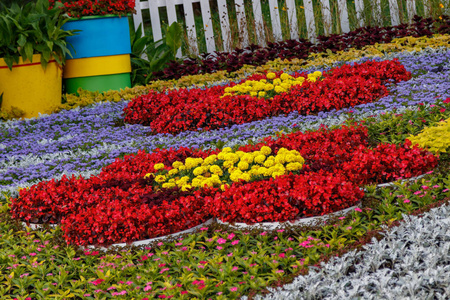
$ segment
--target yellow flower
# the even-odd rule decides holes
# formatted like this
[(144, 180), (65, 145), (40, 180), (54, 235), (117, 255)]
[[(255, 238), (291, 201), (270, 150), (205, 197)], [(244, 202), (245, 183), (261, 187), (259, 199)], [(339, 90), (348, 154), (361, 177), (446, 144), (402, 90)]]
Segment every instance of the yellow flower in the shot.
[(174, 183), (163, 183), (162, 186), (162, 188), (172, 188), (176, 186)]
[(223, 174), (223, 172), (221, 168), (217, 165), (213, 165), (209, 167), (211, 168), (210, 169), (211, 173), (216, 174), (220, 176), (224, 175)]
[(281, 93), (287, 91), (285, 89), (280, 86), (275, 86), (275, 89), (274, 89), (276, 93)]
[(196, 176), (202, 175), (206, 170), (202, 167), (198, 167), (194, 169), (193, 174)]
[(230, 93), (234, 90), (230, 87), (226, 87), (224, 90), (225, 93)]
[(267, 156), (267, 155), (271, 154), (272, 151), (270, 147), (266, 146), (262, 146), (260, 150), (262, 154)]
[(172, 167), (177, 169), (181, 166), (183, 166), (183, 163), (180, 161), (176, 161), (172, 163)]
[(294, 163), (290, 163), (286, 165), (286, 170), (291, 171), (296, 171), (301, 169), (302, 168), (302, 164), (301, 164), (297, 162), (292, 162)]
[(278, 78), (274, 80), (273, 79), (273, 84), (276, 85), (280, 85), (281, 84), (281, 80), (282, 79)]
[(200, 187), (202, 182), (202, 179), (198, 177), (197, 177), (193, 179), (192, 182), (192, 186), (195, 187)]
[(261, 154), (257, 156), (254, 159), (255, 163), (261, 164), (265, 161), (266, 157), (265, 155)]
[(264, 88), (266, 92), (267, 91), (270, 91), (274, 89), (274, 85), (269, 83), (270, 84), (266, 84)]
[(222, 191), (225, 191), (226, 188), (230, 186), (227, 184), (222, 184), (220, 188), (221, 188)]
[(151, 176), (152, 175), (154, 175), (152, 173), (148, 173), (143, 177), (146, 178), (147, 178)]
[(237, 154), (233, 153), (227, 153), (225, 156), (225, 160), (228, 161), (232, 161), (230, 162), (237, 163), (239, 160), (239, 156)]
[(223, 164), (223, 165), (226, 169), (230, 169), (234, 165), (232, 161), (225, 161)]
[(187, 191), (193, 187), (191, 185), (187, 184), (188, 185), (184, 185), (181, 189), (183, 191)]
[(158, 183), (161, 183), (166, 181), (166, 176), (162, 175), (158, 175), (155, 177), (155, 181)]
[(191, 169), (199, 165), (199, 161), (198, 160), (194, 158), (188, 157), (187, 159), (186, 157), (185, 163), (186, 169)]
[(263, 97), (266, 96), (266, 92), (262, 91), (261, 90), (258, 94), (259, 97)]
[(243, 180), (247, 182), (251, 180), (251, 175), (248, 173), (247, 172), (243, 173), (240, 177), (240, 180)]
[(154, 169), (156, 170), (160, 170), (164, 169), (164, 164), (162, 163), (158, 163), (154, 165)]
[(316, 71), (312, 74), (316, 77), (318, 77), (322, 76), (322, 72), (318, 71)]
[(276, 74), (272, 72), (268, 72), (270, 73), (267, 73), (266, 78), (269, 79), (274, 79), (276, 76)]
[(265, 174), (268, 170), (268, 169), (264, 167), (260, 167), (258, 170), (258, 175), (262, 175), (265, 176)]
[(223, 148), (221, 152), (225, 153), (229, 153), (233, 151), (232, 150), (230, 147), (227, 147)]
[(249, 164), (248, 163), (244, 161), (240, 161), (237, 166), (239, 166), (237, 167), (241, 170), (247, 170), (249, 168)]
[(275, 165), (275, 164), (274, 160), (266, 160), (264, 163), (264, 167), (270, 168), (271, 167)]
[(254, 92), (250, 92), (250, 96), (255, 97), (259, 94), (258, 93), (253, 91)]
[(232, 180), (234, 182), (238, 182), (242, 173), (240, 170), (238, 170), (234, 171), (231, 175), (230, 173), (230, 180)]
[(284, 80), (288, 80), (292, 78), (292, 76), (290, 76), (290, 75), (286, 73), (282, 73), (280, 76), (281, 80), (286, 81)]
[(215, 155), (211, 155), (207, 157), (206, 157), (203, 163), (203, 165), (210, 165), (214, 163), (217, 159), (217, 155), (213, 154)]
[(173, 169), (169, 171), (168, 174), (169, 175), (171, 176), (177, 174), (178, 173), (178, 169)]
[(273, 172), (271, 176), (275, 179), (275, 178), (285, 174), (281, 173), (282, 172), (274, 172), (274, 174)]

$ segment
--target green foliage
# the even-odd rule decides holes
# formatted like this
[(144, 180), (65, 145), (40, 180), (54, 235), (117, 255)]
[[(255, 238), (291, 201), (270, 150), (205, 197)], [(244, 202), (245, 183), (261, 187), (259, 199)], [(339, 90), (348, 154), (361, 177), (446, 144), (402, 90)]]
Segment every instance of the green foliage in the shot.
[(166, 33), (164, 38), (158, 41), (152, 41), (150, 37), (146, 36), (142, 36), (142, 29), (141, 24), (136, 31), (130, 30), (132, 52), (131, 57), (131, 63), (132, 67), (131, 78), (133, 86), (138, 85), (146, 85), (152, 78), (154, 72), (157, 72), (162, 70), (168, 62), (176, 59), (176, 54), (182, 43), (182, 28), (180, 24), (174, 21), (166, 30)]
[(31, 62), (34, 54), (41, 54), (41, 63), (44, 70), (51, 59), (55, 59), (59, 65), (64, 65), (66, 54), (71, 55), (65, 37), (74, 35), (76, 31), (67, 31), (62, 29), (62, 27), (68, 19), (62, 17), (60, 7), (61, 3), (50, 10), (48, 0), (37, 0), (35, 4), (31, 2), (21, 7), (17, 3), (13, 3), (10, 7), (0, 3), (0, 57), (3, 57), (8, 67), (12, 69), (13, 63), (18, 63), (20, 57)]

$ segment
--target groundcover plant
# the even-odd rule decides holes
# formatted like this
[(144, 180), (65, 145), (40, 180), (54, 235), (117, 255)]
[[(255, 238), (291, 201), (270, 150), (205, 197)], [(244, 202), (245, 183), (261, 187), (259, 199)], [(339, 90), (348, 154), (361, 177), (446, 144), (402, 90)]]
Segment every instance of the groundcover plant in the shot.
[[(447, 151), (438, 139), (425, 140), (422, 133), (450, 118), (449, 48), (431, 48), (420, 51), (392, 54), (369, 61), (382, 62), (396, 58), (412, 78), (385, 87), (390, 93), (378, 99), (346, 108), (340, 107), (307, 115), (295, 111), (250, 122), (206, 131), (183, 131), (176, 134), (154, 133), (150, 127), (121, 123), (122, 111), (130, 102), (104, 103), (29, 120), (0, 123), (2, 138), (0, 146), (2, 203), (0, 218), (0, 294), (5, 299), (34, 299), (61, 298), (104, 299), (112, 298), (135, 299), (171, 298), (182, 299), (228, 299), (258, 293), (265, 288), (291, 281), (295, 275), (307, 273), (309, 267), (368, 242), (386, 225), (393, 226), (407, 214), (422, 212), (448, 201), (450, 181)], [(238, 230), (217, 224), (202, 227), (197, 232), (135, 248), (98, 249), (82, 248), (66, 244), (107, 244), (114, 241), (106, 236), (127, 236), (122, 241), (130, 241), (142, 237), (138, 231), (145, 222), (140, 216), (143, 206), (156, 218), (177, 218), (168, 231), (163, 222), (154, 221), (158, 230), (150, 230), (151, 234), (165, 234), (181, 229), (177, 222), (192, 227), (208, 218), (204, 213), (229, 221), (260, 222), (326, 213), (360, 201), (361, 205), (348, 215), (305, 226), (286, 226), (270, 232), (253, 228)], [(21, 224), (20, 219), (63, 224), (57, 227), (33, 231)], [(377, 189), (374, 184), (421, 175), (426, 176)], [(263, 199), (282, 204), (285, 209), (264, 211)], [(331, 67), (323, 66), (306, 70), (299, 69), (298, 74), (326, 73)], [(378, 260), (359, 259), (361, 273)], [(390, 270), (405, 265), (406, 255), (391, 262)], [(361, 296), (369, 296), (378, 293), (360, 284)], [(411, 234), (411, 240), (400, 238), (399, 246), (416, 241)], [(411, 145), (416, 136), (425, 149)], [(168, 205), (167, 209), (157, 215), (159, 205)], [(418, 290), (411, 289), (403, 295), (420, 294)], [(306, 202), (301, 199), (319, 199), (318, 203)], [(438, 294), (444, 293), (439, 287), (431, 287)], [(88, 220), (97, 217), (98, 222), (92, 225)], [(436, 273), (440, 287), (443, 277)], [(370, 60), (362, 58), (358, 66)], [(301, 189), (307, 184), (312, 184), (310, 189)], [(126, 226), (136, 231), (127, 231)]]

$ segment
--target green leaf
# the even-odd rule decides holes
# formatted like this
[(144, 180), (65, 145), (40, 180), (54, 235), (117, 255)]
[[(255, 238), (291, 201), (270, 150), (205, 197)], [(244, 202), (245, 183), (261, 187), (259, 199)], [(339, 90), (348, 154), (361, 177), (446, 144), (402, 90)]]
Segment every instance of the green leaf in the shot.
[(32, 62), (33, 52), (33, 44), (31, 42), (27, 42), (24, 47), (25, 57), (24, 56), (24, 61), (28, 59), (31, 63)]

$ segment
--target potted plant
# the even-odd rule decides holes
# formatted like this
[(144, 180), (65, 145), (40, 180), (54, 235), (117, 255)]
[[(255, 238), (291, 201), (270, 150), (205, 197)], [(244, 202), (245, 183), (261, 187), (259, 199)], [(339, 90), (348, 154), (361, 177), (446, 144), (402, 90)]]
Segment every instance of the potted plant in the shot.
[(9, 7), (0, 2), (0, 93), (2, 97), (1, 110), (4, 112), (22, 110), (24, 117), (36, 117), (40, 113), (50, 113), (53, 108), (61, 103), (62, 81), (62, 69), (66, 56), (70, 54), (66, 38), (74, 35), (75, 31), (61, 29), (67, 19), (61, 16), (62, 12), (58, 4), (50, 9), (48, 0), (38, 0), (35, 2), (31, 2), (21, 7), (15, 3)]
[[(128, 18), (124, 16), (135, 12), (135, 0), (62, 0), (61, 10), (72, 18), (63, 27), (69, 30), (77, 29), (81, 31), (79, 35), (67, 39), (74, 46), (73, 59), (68, 59), (64, 72), (64, 83), (67, 93), (76, 93), (79, 88), (86, 90), (103, 92), (110, 90), (117, 90), (131, 86), (130, 75), (131, 70), (130, 55), (131, 51), (129, 25)], [(57, 2), (50, 0), (52, 6)]]

